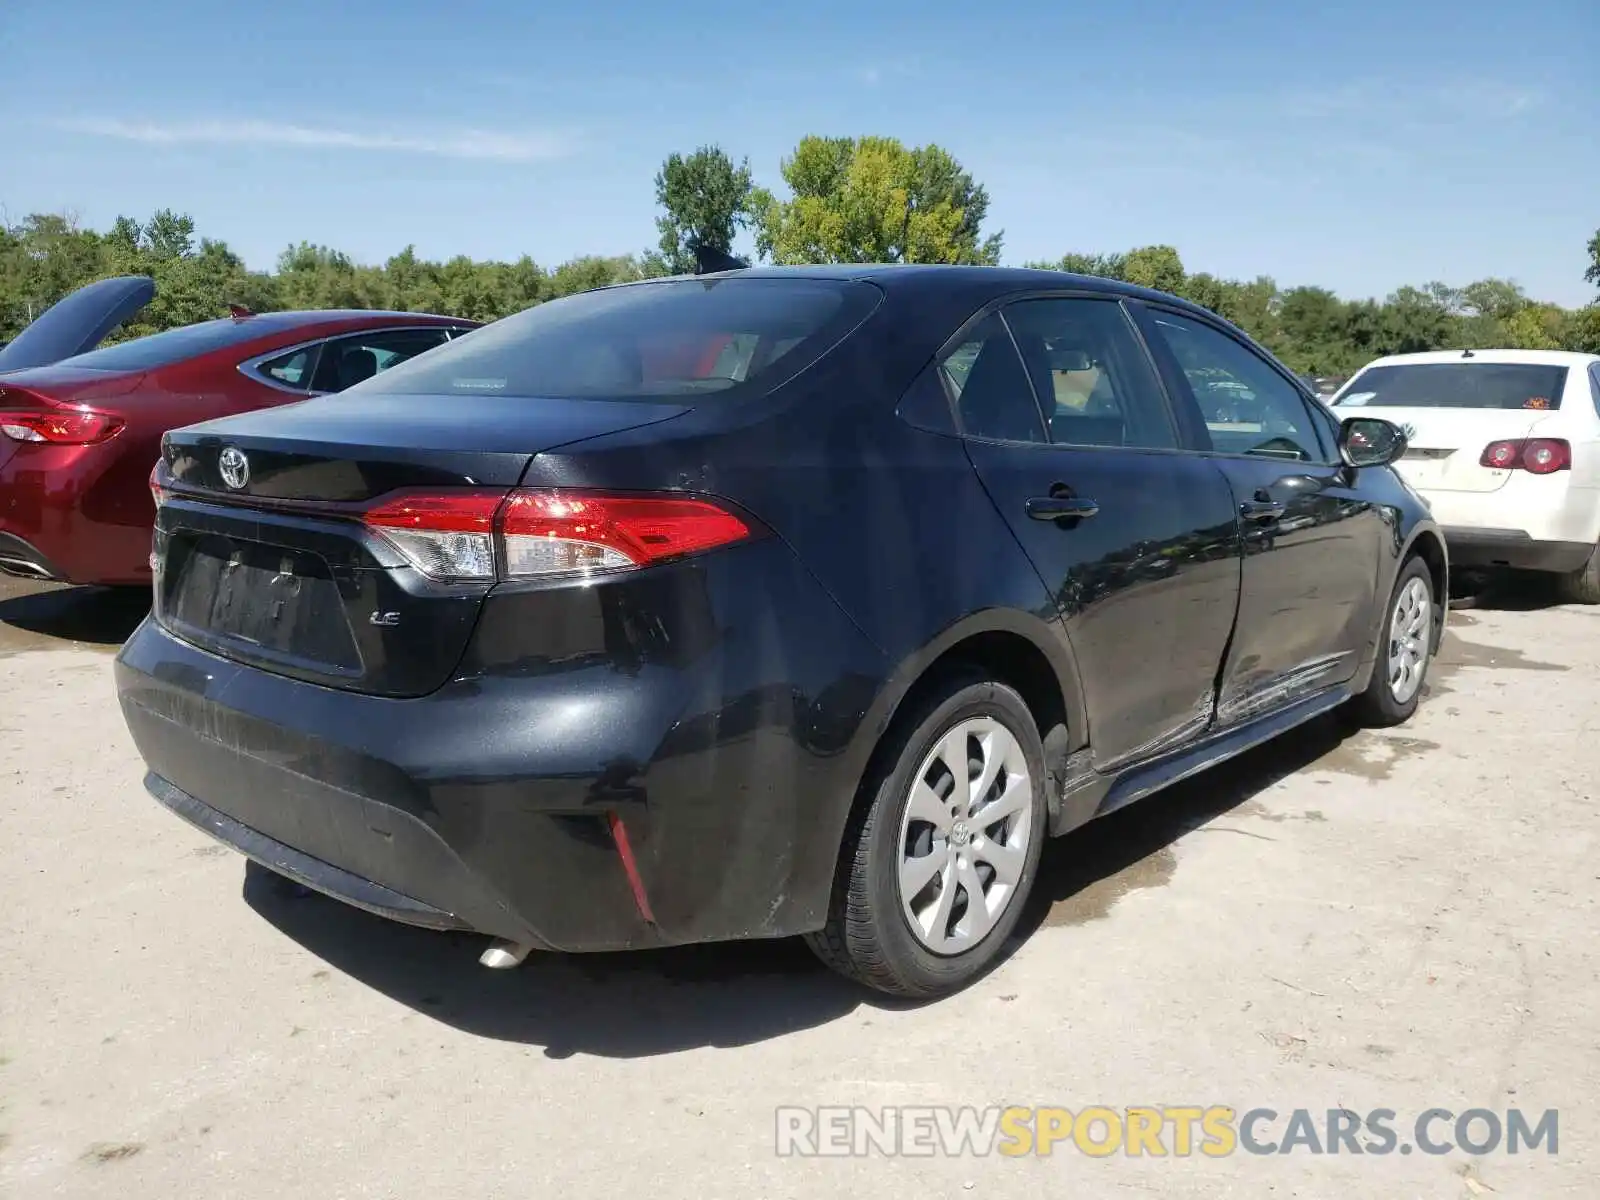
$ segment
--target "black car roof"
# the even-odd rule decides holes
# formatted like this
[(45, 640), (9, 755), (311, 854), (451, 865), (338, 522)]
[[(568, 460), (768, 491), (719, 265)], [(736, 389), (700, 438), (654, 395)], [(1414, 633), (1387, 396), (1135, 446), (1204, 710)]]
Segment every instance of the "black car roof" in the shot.
[(903, 290), (935, 290), (947, 295), (963, 295), (981, 302), (1010, 293), (1031, 290), (1068, 290), (1096, 292), (1157, 302), (1197, 312), (1207, 311), (1181, 297), (1117, 280), (1045, 269), (943, 264), (832, 264), (791, 266), (757, 266), (693, 277), (698, 279), (804, 277), (822, 279), (871, 282), (891, 294)]

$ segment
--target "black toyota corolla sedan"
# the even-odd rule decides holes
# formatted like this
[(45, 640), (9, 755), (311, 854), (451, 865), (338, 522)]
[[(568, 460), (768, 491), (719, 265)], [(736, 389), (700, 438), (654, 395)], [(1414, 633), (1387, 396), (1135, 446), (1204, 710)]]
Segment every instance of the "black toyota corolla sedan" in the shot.
[(885, 992), (928, 997), (962, 986), (993, 960), (1018, 919), (1036, 874), (1042, 843), (1337, 707), (1374, 725), (1410, 717), (1444, 624), (1447, 551), (1426, 507), (1388, 465), (1406, 450), (1402, 432), (1379, 419), (1338, 420), (1282, 365), (1227, 322), (1168, 295), (1070, 275), (987, 267), (755, 268), (618, 286), (541, 305), (472, 333), (337, 395), (170, 432), (151, 482), (158, 501), (154, 611), (117, 657), (117, 689), (157, 800), (278, 874), (396, 921), (493, 936), (484, 962), (514, 965), (531, 950), (594, 951), (803, 934), (829, 966)]

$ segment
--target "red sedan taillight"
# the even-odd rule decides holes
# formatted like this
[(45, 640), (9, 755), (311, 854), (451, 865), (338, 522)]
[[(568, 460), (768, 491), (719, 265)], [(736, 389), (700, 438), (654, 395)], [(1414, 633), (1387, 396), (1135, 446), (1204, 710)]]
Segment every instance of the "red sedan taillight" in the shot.
[(1534, 438), (1496, 441), (1487, 446), (1480, 457), (1480, 466), (1506, 470), (1524, 469), (1534, 474), (1549, 474), (1572, 467), (1570, 444), (1565, 439)]
[(0, 433), (14, 441), (66, 445), (89, 445), (107, 441), (121, 430), (125, 423), (120, 417), (84, 407), (57, 406), (41, 410), (0, 410)]
[(745, 521), (710, 501), (673, 495), (631, 495), (550, 489), (521, 489), (510, 491), (407, 492), (390, 495), (363, 514), (364, 523), (378, 532), (423, 573), (440, 580), (530, 579), (575, 577), (630, 569), (744, 540), (751, 532)]

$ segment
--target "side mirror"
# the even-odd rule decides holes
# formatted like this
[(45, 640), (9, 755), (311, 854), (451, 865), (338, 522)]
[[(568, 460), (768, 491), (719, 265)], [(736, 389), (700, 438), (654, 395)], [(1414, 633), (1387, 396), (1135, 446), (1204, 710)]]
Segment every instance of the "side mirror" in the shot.
[(1403, 456), (1408, 446), (1408, 439), (1404, 431), (1392, 422), (1372, 417), (1351, 417), (1341, 422), (1339, 444), (1341, 457), (1348, 466), (1359, 468), (1392, 464)]

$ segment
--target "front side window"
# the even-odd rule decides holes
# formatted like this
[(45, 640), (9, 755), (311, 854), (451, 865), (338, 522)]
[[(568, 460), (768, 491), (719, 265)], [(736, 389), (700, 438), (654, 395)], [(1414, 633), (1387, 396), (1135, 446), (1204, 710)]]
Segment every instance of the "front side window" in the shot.
[(1265, 360), (1239, 342), (1206, 323), (1172, 312), (1152, 310), (1150, 315), (1159, 336), (1175, 357), (1206, 423), (1214, 450), (1228, 454), (1245, 454), (1317, 462), (1328, 462), (1327, 452), (1318, 437), (1310, 411), (1297, 389)]
[(1462, 360), (1449, 362), (1397, 363), (1368, 367), (1358, 374), (1336, 401), (1337, 408), (1398, 407), (1493, 410), (1558, 410), (1567, 378), (1567, 367), (1534, 363), (1499, 363)]
[(697, 395), (748, 396), (767, 391), (815, 362), (871, 314), (883, 297), (879, 288), (864, 282), (803, 278), (733, 277), (665, 280), (600, 289), (540, 304), (454, 340), (435, 353), (383, 372), (362, 386), (369, 391), (406, 394), (484, 394), (529, 397), (674, 400)]
[(1120, 304), (1109, 300), (1066, 298), (1019, 301), (1003, 310), (1047, 419), (1051, 442), (1065, 445), (1173, 449), (1178, 445), (1158, 379)]

